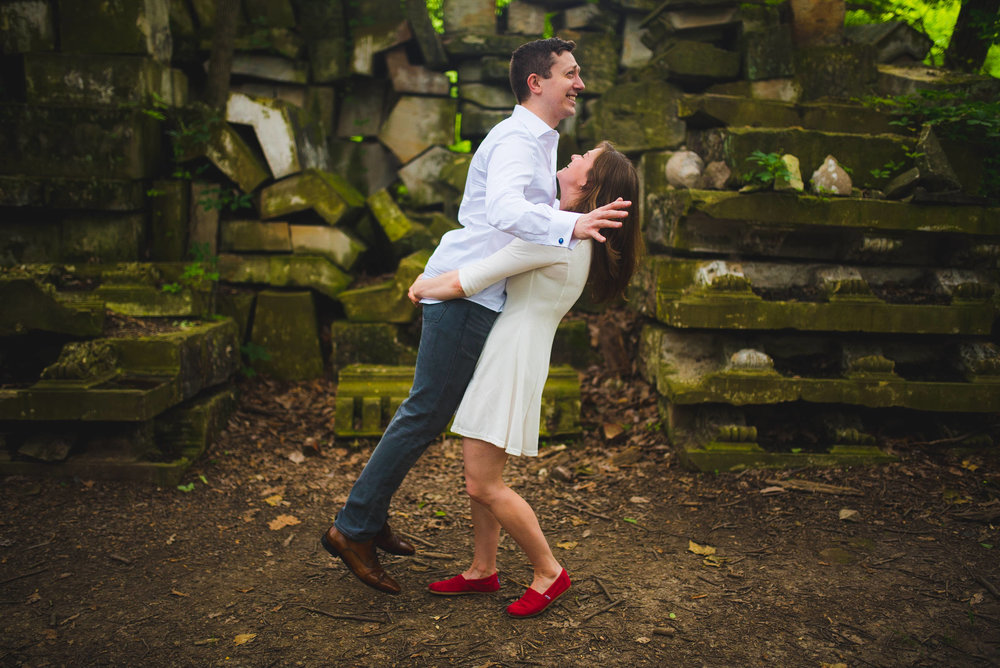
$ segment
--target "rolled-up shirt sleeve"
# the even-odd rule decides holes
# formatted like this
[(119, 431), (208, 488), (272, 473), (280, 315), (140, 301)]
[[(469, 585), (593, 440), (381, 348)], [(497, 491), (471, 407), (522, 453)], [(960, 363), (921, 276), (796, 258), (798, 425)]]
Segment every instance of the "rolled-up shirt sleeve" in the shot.
[(486, 222), (493, 227), (521, 239), (537, 244), (567, 248), (573, 245), (572, 235), (579, 213), (562, 211), (546, 203), (532, 203), (532, 183), (538, 168), (538, 157), (531, 145), (513, 138), (492, 148), (487, 172), (485, 206)]
[(545, 266), (567, 261), (571, 249), (539, 244), (516, 239), (508, 245), (484, 259), (459, 269), (459, 278), (463, 291), (468, 297), (505, 278)]

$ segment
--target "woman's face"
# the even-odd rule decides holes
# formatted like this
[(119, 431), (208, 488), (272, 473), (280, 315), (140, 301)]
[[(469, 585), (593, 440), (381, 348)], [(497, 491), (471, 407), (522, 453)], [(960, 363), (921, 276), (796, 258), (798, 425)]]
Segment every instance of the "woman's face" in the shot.
[(596, 158), (600, 153), (602, 149), (594, 148), (582, 155), (573, 154), (569, 164), (557, 172), (557, 177), (560, 187), (561, 199), (571, 201), (574, 195), (579, 192), (581, 188), (587, 184), (587, 178)]

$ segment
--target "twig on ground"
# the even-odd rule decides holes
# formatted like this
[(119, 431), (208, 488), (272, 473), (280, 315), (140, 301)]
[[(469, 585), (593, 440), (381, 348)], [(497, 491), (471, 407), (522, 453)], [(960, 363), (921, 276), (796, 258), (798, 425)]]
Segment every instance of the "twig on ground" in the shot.
[(398, 534), (403, 537), (407, 539), (425, 546), (426, 547), (437, 549), (436, 545), (430, 542), (409, 533), (399, 531)]
[(594, 577), (594, 580), (602, 591), (609, 601), (614, 601), (614, 599), (600, 579)]
[(980, 584), (996, 598), (1000, 599), (1000, 592), (992, 583), (979, 573), (974, 572), (967, 567), (966, 570), (972, 578)]
[(348, 620), (375, 623), (384, 623), (385, 620), (378, 619), (357, 615), (332, 613), (322, 610), (302, 605), (298, 606), (307, 611), (329, 617), (335, 619)]
[(852, 488), (798, 479), (788, 479), (784, 480), (774, 479), (768, 479), (764, 481), (766, 484), (779, 486), (788, 489), (801, 491), (856, 496), (861, 496), (863, 493), (859, 490)]
[(37, 570), (26, 573), (9, 578), (3, 581), (0, 581), (0, 585), (6, 584), (17, 580), (33, 576), (44, 572), (50, 569), (47, 568), (42, 568)]
[(562, 501), (562, 504), (569, 508), (578, 512), (581, 512), (595, 517), (609, 521), (614, 521), (614, 519), (608, 516), (592, 510), (571, 504), (565, 501)]
[(580, 623), (588, 621), (594, 617), (607, 611), (619, 604), (624, 602), (625, 599), (619, 599), (611, 602), (605, 606), (598, 610), (584, 617)]

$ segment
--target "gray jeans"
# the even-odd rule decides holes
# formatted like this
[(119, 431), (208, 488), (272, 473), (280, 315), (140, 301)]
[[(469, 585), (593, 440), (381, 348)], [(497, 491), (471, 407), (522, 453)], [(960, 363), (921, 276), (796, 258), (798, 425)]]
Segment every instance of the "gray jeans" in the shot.
[(499, 314), (492, 310), (464, 299), (423, 306), (423, 322), (413, 385), (408, 396), (398, 409), (353, 487), (345, 505), (336, 518), (335, 525), (340, 533), (353, 540), (362, 541), (373, 537), (386, 521), (391, 498), (411, 468), (432, 441), (442, 433), (455, 412), (470, 381), (490, 330)]

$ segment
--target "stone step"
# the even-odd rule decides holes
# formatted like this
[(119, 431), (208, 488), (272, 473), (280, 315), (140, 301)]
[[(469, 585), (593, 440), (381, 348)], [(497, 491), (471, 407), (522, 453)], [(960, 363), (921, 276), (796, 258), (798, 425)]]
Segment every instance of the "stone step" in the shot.
[[(129, 480), (163, 486), (175, 486), (193, 462), (204, 453), (225, 426), (236, 405), (235, 388), (225, 386), (205, 392), (155, 418), (137, 422), (80, 422), (49, 423), (39, 439), (38, 425), (33, 423), (0, 423), (0, 427), (7, 437), (8, 449), (0, 449), (0, 475), (51, 476), (65, 478), (116, 480)], [(33, 438), (40, 440), (39, 446), (56, 451), (54, 456), (43, 460), (31, 454), (45, 454), (26, 446)]]
[(718, 126), (758, 128), (802, 129), (823, 132), (879, 135), (884, 134), (906, 134), (901, 128), (890, 124), (892, 116), (864, 106), (840, 103), (796, 103), (732, 95), (712, 94), (690, 95), (681, 96), (678, 102), (678, 117), (684, 120), (690, 128), (705, 129)]
[(875, 407), (896, 407), (943, 413), (984, 413), (1000, 411), (1000, 352), (994, 344), (983, 342), (944, 343), (938, 339), (919, 344), (909, 339), (872, 340), (774, 333), (722, 332), (678, 330), (656, 325), (644, 326), (640, 348), (644, 376), (673, 404), (765, 405), (801, 401), (818, 404), (842, 404)]
[[(335, 435), (346, 437), (377, 437), (381, 435), (399, 406), (409, 393), (413, 380), (414, 370), (413, 366), (385, 366), (356, 364), (340, 369), (338, 386), (335, 425)], [(552, 366), (543, 391), (540, 436), (546, 437), (580, 434), (580, 388), (578, 372), (569, 366)]]
[(829, 331), (989, 336), (998, 313), (992, 298), (997, 286), (990, 274), (970, 270), (778, 263), (749, 261), (697, 260), (648, 255), (631, 283), (630, 304), (641, 313), (678, 328)]
[(136, 109), (112, 107), (72, 107), (45, 105), (0, 104), (0, 154), (5, 158), (0, 164), (0, 174), (51, 177), (70, 177), (104, 179), (139, 179), (153, 176), (161, 165), (162, 145), (159, 122)]
[(764, 192), (742, 194), (732, 191), (681, 189), (656, 192), (647, 189), (644, 199), (643, 225), (646, 242), (655, 250), (849, 262), (863, 264), (905, 264), (943, 266), (993, 265), (1000, 254), (1000, 207), (973, 206), (915, 205), (892, 201), (850, 198), (826, 198), (788, 193)]
[(225, 383), (239, 367), (239, 343), (235, 321), (227, 320), (206, 323), (176, 331), (142, 337), (101, 339), (81, 344), (66, 344), (58, 360), (45, 369), (42, 378), (28, 387), (0, 389), (0, 420), (25, 421), (75, 420), (113, 422), (138, 422), (151, 419), (170, 408), (208, 388)]
[(243, 284), (260, 284), (278, 287), (310, 288), (332, 298), (337, 298), (345, 289), (351, 281), (351, 277), (325, 257), (300, 255), (257, 255), (224, 253), (219, 255), (218, 267), (220, 279), (225, 282)]
[(61, 210), (136, 211), (142, 210), (147, 204), (146, 185), (143, 181), (122, 179), (73, 178), (40, 176), (6, 175), (0, 177), (0, 206), (9, 207), (43, 208)]
[(148, 56), (124, 55), (48, 53), (26, 53), (23, 58), (27, 101), (32, 104), (104, 105), (115, 107), (125, 104), (148, 105), (155, 95), (167, 106), (182, 106), (187, 102), (188, 88), (187, 77), (179, 70), (170, 68)]
[(749, 468), (839, 467), (882, 463), (895, 460), (884, 448), (890, 441), (939, 442), (962, 448), (996, 447), (988, 434), (995, 429), (996, 416), (988, 415), (924, 413), (902, 409), (870, 409), (846, 406), (819, 406), (802, 402), (763, 406), (679, 405), (662, 398), (659, 407), (670, 440), (684, 465), (703, 471), (734, 471)]
[(0, 336), (25, 335), (42, 332), (64, 334), (76, 337), (91, 337), (101, 335), (104, 327), (105, 311), (103, 302), (89, 293), (58, 293), (52, 288), (30, 278), (4, 277), (0, 279), (0, 303), (4, 304), (0, 312)]

